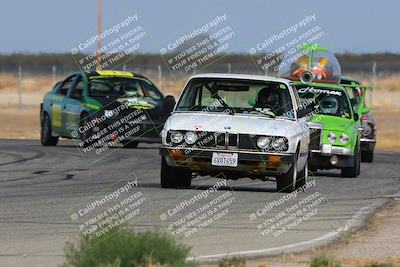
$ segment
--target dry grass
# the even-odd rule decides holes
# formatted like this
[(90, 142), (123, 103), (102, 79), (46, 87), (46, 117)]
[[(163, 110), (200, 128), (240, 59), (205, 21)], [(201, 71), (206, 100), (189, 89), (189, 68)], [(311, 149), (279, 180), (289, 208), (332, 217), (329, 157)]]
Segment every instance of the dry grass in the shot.
[[(52, 87), (54, 83), (52, 76), (49, 75), (45, 76), (27, 76), (22, 78), (22, 87), (24, 92), (44, 92), (49, 91)], [(18, 83), (18, 78), (16, 75), (6, 74), (0, 74), (0, 88), (1, 92), (10, 91), (17, 91), (19, 86)]]
[[(378, 75), (376, 78), (375, 85), (375, 89), (380, 91), (382, 90), (390, 92), (400, 92), (400, 74), (393, 74), (389, 75)], [(369, 76), (357, 74), (346, 74), (346, 76), (354, 77), (356, 79), (361, 81), (365, 84), (370, 84), (374, 81), (372, 81), (372, 76)]]

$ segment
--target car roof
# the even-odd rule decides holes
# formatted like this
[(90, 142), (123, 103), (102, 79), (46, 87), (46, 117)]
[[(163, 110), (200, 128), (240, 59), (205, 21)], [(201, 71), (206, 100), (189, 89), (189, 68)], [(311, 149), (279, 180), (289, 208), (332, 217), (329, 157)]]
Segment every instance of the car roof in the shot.
[(326, 89), (339, 90), (345, 90), (344, 86), (343, 86), (340, 84), (321, 83), (312, 83), (314, 82), (308, 83), (303, 83), (299, 81), (295, 81), (294, 84), (297, 85), (301, 85), (312, 86)]
[(341, 79), (341, 84), (343, 84), (343, 82), (351, 82), (349, 83), (354, 82), (358, 84), (361, 84), (361, 82), (351, 77), (347, 76), (342, 76)]
[(130, 72), (117, 70), (103, 70), (97, 71), (93, 70), (95, 71), (83, 71), (79, 73), (83, 74), (82, 73), (87, 77), (89, 78), (92, 77), (123, 77), (132, 78), (136, 77), (139, 78), (143, 78), (147, 79), (145, 76), (139, 73)]
[(285, 83), (289, 83), (293, 82), (287, 79), (260, 75), (236, 74), (233, 74), (217, 73), (206, 73), (202, 74), (197, 74), (190, 77), (189, 80), (191, 79), (200, 78), (220, 78), (225, 79), (223, 78), (230, 79), (238, 79), (255, 80), (268, 81)]

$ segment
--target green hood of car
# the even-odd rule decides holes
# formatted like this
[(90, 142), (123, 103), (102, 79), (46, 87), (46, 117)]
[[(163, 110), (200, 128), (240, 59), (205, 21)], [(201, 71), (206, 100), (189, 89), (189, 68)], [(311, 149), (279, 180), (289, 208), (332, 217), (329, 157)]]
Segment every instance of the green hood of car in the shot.
[(320, 123), (321, 123), (325, 126), (322, 127), (326, 130), (339, 131), (347, 132), (350, 129), (354, 129), (354, 125), (355, 121), (351, 119), (334, 116), (318, 114), (316, 114), (312, 117), (311, 122)]
[[(358, 134), (357, 129), (358, 129), (357, 124), (353, 119), (344, 118), (335, 116), (325, 115), (319, 114), (315, 114), (310, 121), (316, 123), (323, 124), (323, 129), (322, 144), (330, 144), (336, 146), (354, 148), (356, 144), (358, 138), (357, 137)], [(349, 138), (348, 143), (340, 143), (340, 136), (345, 133)], [(337, 138), (335, 142), (331, 143), (328, 140), (328, 135), (331, 133), (335, 134)]]

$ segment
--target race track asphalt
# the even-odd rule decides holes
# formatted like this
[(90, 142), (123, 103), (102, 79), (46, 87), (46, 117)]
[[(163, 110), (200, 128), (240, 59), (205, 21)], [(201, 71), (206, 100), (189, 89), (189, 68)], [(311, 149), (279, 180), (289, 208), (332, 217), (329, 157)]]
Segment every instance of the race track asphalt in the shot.
[[(400, 192), (400, 154), (377, 151), (374, 163), (362, 163), (361, 174), (358, 178), (341, 178), (338, 171), (327, 171), (310, 175), (307, 190), (291, 195), (276, 192), (276, 182), (245, 179), (226, 181), (210, 177), (202, 177), (194, 179), (190, 188), (178, 189), (162, 189), (159, 182), (160, 162), (157, 145), (140, 144), (137, 149), (110, 148), (99, 155), (93, 153), (85, 154), (76, 147), (73, 141), (62, 141), (55, 147), (43, 147), (37, 140), (0, 140), (0, 266), (56, 266), (63, 262), (63, 248), (66, 241), (77, 241), (81, 232), (90, 229), (84, 223), (103, 214), (110, 214), (110, 208), (126, 203), (125, 212), (120, 218), (126, 217), (128, 226), (138, 230), (148, 230), (167, 231), (179, 241), (192, 246), (191, 256), (199, 260), (213, 260), (235, 252), (251, 256), (274, 254), (282, 252), (295, 251), (327, 243), (337, 238), (345, 232), (359, 228), (371, 214)], [(100, 204), (92, 210), (87, 210), (88, 204), (95, 202)], [(118, 189), (129, 184), (133, 186), (123, 192)], [(211, 186), (219, 187), (218, 191), (207, 190)]]

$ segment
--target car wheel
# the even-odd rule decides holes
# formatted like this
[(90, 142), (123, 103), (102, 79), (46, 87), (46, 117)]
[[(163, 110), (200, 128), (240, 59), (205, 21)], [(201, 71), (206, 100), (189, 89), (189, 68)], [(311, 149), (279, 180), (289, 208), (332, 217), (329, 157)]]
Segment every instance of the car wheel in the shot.
[(361, 160), (362, 162), (366, 162), (370, 163), (373, 162), (374, 156), (374, 150), (369, 150), (371, 151), (363, 151), (361, 155)]
[(277, 177), (277, 191), (280, 192), (284, 192), (289, 193), (295, 190), (297, 179), (298, 172), (297, 169), (297, 165), (298, 151), (293, 158), (290, 169), (289, 170), (286, 174), (281, 175)]
[(44, 114), (43, 120), (41, 124), (41, 144), (44, 146), (55, 146), (58, 142), (59, 137), (54, 137), (51, 135), (52, 131), (51, 126), (51, 122), (49, 117), (48, 114)]
[(348, 167), (344, 168), (341, 169), (341, 176), (347, 178), (353, 178), (357, 177), (360, 173), (361, 161), (361, 153), (360, 148), (358, 142), (356, 146), (356, 151), (354, 159), (354, 163), (352, 167)]
[(308, 179), (308, 164), (307, 161), (302, 171), (298, 172), (296, 182), (296, 189), (301, 187), (305, 185)]
[(191, 183), (192, 175), (191, 171), (186, 170), (173, 167), (169, 166), (168, 165), (164, 156), (161, 159), (161, 187), (164, 188), (190, 187)]
[(126, 148), (137, 148), (139, 143), (140, 142), (134, 141), (123, 141), (122, 144), (123, 142), (123, 147)]

